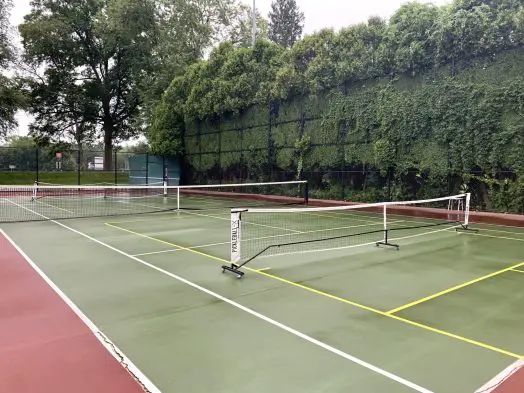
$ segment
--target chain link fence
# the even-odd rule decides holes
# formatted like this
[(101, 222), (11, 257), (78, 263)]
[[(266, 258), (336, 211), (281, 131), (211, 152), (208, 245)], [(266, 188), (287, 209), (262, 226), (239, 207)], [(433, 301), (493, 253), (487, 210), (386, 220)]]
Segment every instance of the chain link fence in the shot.
[(170, 184), (178, 184), (180, 175), (176, 160), (166, 157), (152, 155), (146, 152), (142, 153), (135, 153), (119, 151), (113, 151), (111, 165), (104, 165), (104, 152), (96, 150), (66, 150), (50, 148), (36, 148), (30, 146), (26, 147), (0, 147), (0, 184), (25, 185), (36, 183), (54, 185), (100, 185), (141, 184), (145, 185), (162, 184), (166, 175)]

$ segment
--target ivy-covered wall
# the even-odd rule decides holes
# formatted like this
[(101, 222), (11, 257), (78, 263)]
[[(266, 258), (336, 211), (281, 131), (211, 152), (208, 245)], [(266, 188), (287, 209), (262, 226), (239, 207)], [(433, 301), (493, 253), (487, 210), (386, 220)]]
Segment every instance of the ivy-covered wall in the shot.
[(246, 109), (199, 120), (186, 120), (184, 140), (186, 161), (190, 183), (284, 180), (300, 178), (310, 180), (313, 197), (366, 201), (376, 201), (435, 197), (467, 190), (473, 193), (474, 209), (524, 213), (524, 50), (518, 49), (463, 62), (454, 62), (414, 77), (407, 75), (344, 84), (333, 88), (251, 106)]

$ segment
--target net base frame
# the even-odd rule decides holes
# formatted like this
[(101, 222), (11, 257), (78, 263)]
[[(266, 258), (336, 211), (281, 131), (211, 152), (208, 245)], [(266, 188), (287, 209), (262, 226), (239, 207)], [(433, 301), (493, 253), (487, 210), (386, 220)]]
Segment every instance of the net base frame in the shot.
[[(449, 197), (448, 211), (459, 210), (465, 209), (464, 210), (466, 222), (455, 221), (458, 227), (454, 228), (456, 232), (470, 232), (479, 233), (478, 229), (470, 227), (468, 218), (470, 205), (470, 193)], [(241, 269), (269, 249), (275, 247), (279, 247), (291, 244), (299, 244), (300, 242), (296, 243), (280, 244), (270, 245), (251, 257), (239, 264), (232, 262), (228, 265), (226, 264), (222, 265), (222, 273), (229, 272), (235, 274), (238, 279), (244, 278), (245, 272), (241, 270)], [(386, 227), (379, 231), (372, 231), (375, 232), (384, 232), (383, 240), (375, 242), (376, 247), (384, 246), (394, 248), (399, 251), (401, 245), (389, 242), (389, 232), (392, 230)], [(248, 209), (232, 209), (237, 213), (241, 214), (250, 210)], [(401, 201), (399, 205), (417, 203), (417, 201)], [(464, 197), (466, 202), (460, 199), (455, 199), (458, 197)], [(446, 198), (437, 198), (434, 200), (441, 200)], [(380, 204), (368, 204), (368, 206), (378, 205)], [(386, 202), (385, 205), (392, 204)], [(454, 202), (458, 202), (455, 207)], [(386, 214), (385, 209), (383, 214)], [(354, 235), (348, 235), (349, 237)]]

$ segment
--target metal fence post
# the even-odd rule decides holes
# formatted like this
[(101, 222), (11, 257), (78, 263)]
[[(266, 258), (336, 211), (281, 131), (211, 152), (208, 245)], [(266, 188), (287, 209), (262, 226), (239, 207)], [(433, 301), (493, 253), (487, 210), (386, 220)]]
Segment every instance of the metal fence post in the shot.
[(148, 185), (149, 185), (149, 153), (146, 153), (146, 167), (145, 184)]
[(39, 183), (39, 149), (40, 148), (36, 147), (36, 152), (35, 150), (36, 158), (36, 182)]
[(114, 151), (114, 182), (116, 186), (118, 183), (118, 177), (117, 160), (117, 153), (118, 155), (116, 148)]
[(166, 166), (165, 155), (162, 155), (162, 179), (165, 184), (169, 183), (168, 182), (168, 175)]
[(77, 184), (80, 185), (81, 183), (81, 151), (79, 148), (77, 151)]

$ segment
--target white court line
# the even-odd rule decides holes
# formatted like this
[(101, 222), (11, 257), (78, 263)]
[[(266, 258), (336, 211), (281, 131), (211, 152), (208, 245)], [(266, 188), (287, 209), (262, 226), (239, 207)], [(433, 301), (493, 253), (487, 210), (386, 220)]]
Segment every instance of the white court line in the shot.
[[(325, 248), (323, 249), (307, 250), (303, 251), (299, 250), (295, 250), (291, 252), (286, 253), (282, 253), (270, 255), (262, 255), (257, 257), (257, 259), (264, 259), (284, 256), (287, 255), (305, 254), (321, 252), (326, 252), (330, 251), (348, 249), (355, 248), (364, 246), (375, 245), (379, 241), (384, 239), (378, 239), (378, 240), (366, 243), (361, 243), (361, 244), (338, 247)], [(453, 226), (455, 227), (446, 228), (417, 234), (394, 238), (390, 238), (387, 240), (391, 241), (408, 239), (437, 233), (451, 230), (459, 226)]]
[(92, 322), (70, 298), (48, 277), (26, 253), (0, 228), (0, 235), (4, 236), (8, 241), (35, 271), (55, 292), (80, 319), (88, 328), (109, 353), (114, 357), (123, 368), (127, 368), (132, 376), (138, 380), (138, 383), (147, 389), (147, 393), (162, 393), (137, 367), (96, 325)]
[[(248, 224), (257, 226), (266, 227), (271, 229), (275, 229), (279, 230), (292, 232), (297, 233), (304, 233), (301, 231), (284, 228), (271, 226), (262, 224), (245, 222)], [(217, 219), (220, 220), (224, 220), (229, 222), (231, 221), (230, 217), (226, 218), (224, 217), (220, 217), (209, 215), (184, 211), (184, 214), (199, 216)], [(164, 208), (138, 203), (134, 203), (133, 201), (133, 204), (147, 207), (160, 210), (165, 210)]]
[[(255, 223), (246, 221), (243, 223), (251, 225), (258, 226), (285, 231), (292, 232), (297, 234), (301, 234), (306, 232), (286, 228), (271, 226), (263, 224)], [(230, 222), (231, 218), (218, 217), (210, 215), (202, 214), (198, 213), (188, 212), (186, 210), (185, 214), (187, 214), (205, 217), (213, 218)]]
[(516, 360), (518, 361), (509, 366), (500, 373), (485, 384), (474, 393), (489, 393), (493, 392), (498, 388), (508, 379), (514, 374), (524, 367), (524, 359)]
[[(365, 224), (352, 226), (332, 228), (315, 230), (311, 231), (306, 231), (298, 233), (287, 234), (283, 234), (267, 236), (253, 238), (249, 238), (242, 241), (248, 242), (251, 241), (267, 239), (281, 237), (286, 237), (300, 235), (304, 235), (314, 233), (345, 229), (351, 229), (359, 227), (368, 227), (371, 225), (382, 225), (382, 223), (377, 223), (373, 224)], [(183, 251), (182, 249), (173, 249), (158, 251), (136, 254), (132, 254), (135, 256), (143, 256), (159, 254), (179, 251)], [(223, 242), (208, 244), (200, 245), (187, 248), (192, 250), (215, 246), (230, 244), (230, 240), (225, 242)], [(147, 231), (143, 234), (147, 235)]]
[[(342, 220), (361, 221), (359, 222), (373, 223), (378, 222), (382, 223), (384, 219), (377, 217), (378, 218), (356, 215), (358, 214), (344, 214), (348, 216), (352, 216), (351, 218), (349, 217), (341, 217), (341, 215), (333, 214), (325, 214), (330, 212), (322, 213), (313, 213), (305, 212), (304, 214), (313, 216), (324, 217), (333, 218)], [(352, 218), (354, 217), (361, 217), (359, 218)], [(362, 219), (364, 218), (370, 218), (368, 219)], [(370, 221), (373, 220), (375, 221)]]
[(59, 207), (45, 202), (39, 201), (41, 200), (36, 200), (37, 203), (45, 205), (55, 209), (57, 209), (73, 214), (75, 214), (76, 213), (70, 210)]
[[(341, 216), (361, 217), (362, 218), (366, 217), (370, 219), (375, 219), (371, 216), (362, 216), (360, 215), (342, 212), (328, 212), (322, 213), (325, 217), (329, 216), (336, 219), (347, 220), (354, 220), (351, 218)], [(483, 228), (480, 230), (484, 231), (510, 234), (524, 236), (524, 232), (507, 231), (495, 229)], [(398, 214), (389, 214), (389, 216), (402, 217), (405, 219), (401, 220), (395, 220), (395, 222), (404, 222), (421, 224), (425, 223), (422, 221), (410, 220), (404, 218), (409, 216)], [(520, 229), (524, 229), (521, 227), (501, 225), (496, 224), (478, 223), (472, 221), (470, 216), (470, 223), (480, 225), (488, 226), (513, 228)], [(438, 219), (421, 217), (422, 220), (437, 221), (443, 221)], [(383, 219), (378, 217), (376, 218), (381, 220)]]
[(25, 207), (19, 206), (50, 221), (64, 228), (130, 259), (187, 285), (197, 290), (207, 294), (272, 325), (312, 344), (328, 351), (351, 362), (359, 365), (367, 369), (420, 393), (434, 393), (423, 387), (356, 357), (301, 332), (275, 320), (217, 293), (175, 274), (156, 266), (90, 236), (82, 232), (55, 220), (51, 220), (43, 215)]

